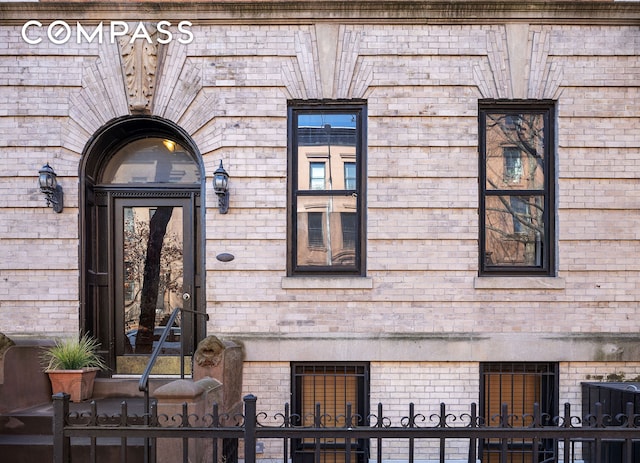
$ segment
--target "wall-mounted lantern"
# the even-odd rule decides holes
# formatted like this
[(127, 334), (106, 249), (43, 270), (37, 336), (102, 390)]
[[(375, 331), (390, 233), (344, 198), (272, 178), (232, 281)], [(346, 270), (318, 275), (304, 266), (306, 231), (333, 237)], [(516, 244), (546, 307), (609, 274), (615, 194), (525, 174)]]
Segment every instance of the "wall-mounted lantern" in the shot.
[(47, 162), (39, 171), (39, 177), (38, 181), (41, 192), (46, 196), (47, 206), (52, 206), (55, 213), (60, 213), (63, 209), (63, 192), (62, 188), (57, 181), (57, 176), (55, 172)]
[(218, 204), (220, 214), (225, 214), (228, 212), (229, 202), (229, 197), (228, 184), (229, 176), (223, 167), (222, 159), (218, 168), (214, 173), (213, 182), (214, 191), (218, 198)]

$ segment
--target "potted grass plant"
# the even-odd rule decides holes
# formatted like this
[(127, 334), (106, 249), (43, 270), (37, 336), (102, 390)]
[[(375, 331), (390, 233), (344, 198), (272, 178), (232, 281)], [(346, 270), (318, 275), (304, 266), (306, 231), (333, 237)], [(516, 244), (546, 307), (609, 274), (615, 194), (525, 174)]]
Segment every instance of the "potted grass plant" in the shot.
[(51, 384), (53, 394), (64, 392), (70, 395), (70, 401), (79, 402), (92, 397), (94, 382), (97, 372), (107, 368), (106, 364), (97, 352), (100, 345), (96, 340), (85, 333), (77, 339), (73, 338), (57, 340), (55, 345), (45, 349), (42, 356), (43, 370), (48, 374)]

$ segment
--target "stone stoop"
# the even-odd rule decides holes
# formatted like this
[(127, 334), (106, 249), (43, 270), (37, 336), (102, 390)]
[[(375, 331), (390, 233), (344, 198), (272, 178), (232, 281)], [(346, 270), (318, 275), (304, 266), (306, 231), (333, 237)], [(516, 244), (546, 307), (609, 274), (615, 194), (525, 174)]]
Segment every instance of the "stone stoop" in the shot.
[[(50, 402), (26, 409), (0, 414), (0, 460), (4, 463), (27, 463), (53, 461), (53, 438), (52, 434), (53, 404)], [(97, 379), (92, 399), (81, 403), (70, 403), (70, 412), (80, 413), (89, 411), (91, 402), (95, 400), (98, 413), (112, 416), (120, 413), (122, 401), (126, 401), (129, 415), (142, 415), (144, 411), (143, 393), (138, 390), (138, 380), (134, 378), (118, 379)], [(97, 441), (99, 463), (120, 463), (120, 439), (101, 439)], [(90, 448), (88, 439), (71, 439), (72, 461), (82, 462), (90, 460)], [(143, 439), (127, 439), (127, 462), (135, 463), (143, 461)], [(174, 380), (172, 379), (154, 379), (150, 383), (151, 393), (157, 388)]]
[[(0, 415), (0, 453), (2, 463), (24, 463), (53, 461), (53, 437), (52, 433), (53, 411), (53, 404), (45, 404), (24, 410)], [(94, 398), (99, 414), (113, 415), (119, 413), (122, 401), (127, 401), (129, 414), (143, 414), (144, 407), (142, 398), (123, 397), (119, 398)], [(99, 439), (97, 443), (98, 449), (98, 463), (117, 463), (121, 461), (119, 439)], [(71, 439), (71, 449), (72, 461), (82, 462), (90, 460), (90, 450), (89, 439), (78, 439)], [(127, 461), (134, 463), (143, 462), (143, 439), (127, 439)], [(70, 403), (70, 412), (82, 413), (90, 410), (90, 401), (79, 403)]]
[[(243, 346), (230, 341), (223, 342), (210, 335), (202, 341), (196, 353), (193, 378), (180, 381), (175, 377), (151, 378), (149, 384), (150, 397), (154, 399), (156, 391), (163, 397), (159, 406), (165, 412), (176, 413), (176, 403), (184, 401), (184, 390), (197, 389), (197, 394), (192, 394), (193, 404), (199, 415), (208, 412), (214, 401), (221, 405), (221, 413), (242, 412), (241, 392), (242, 386)], [(18, 400), (12, 402), (7, 395), (5, 408), (0, 410), (0, 462), (5, 463), (25, 463), (53, 461), (53, 405), (46, 377), (40, 372), (43, 385), (38, 385), (38, 389), (48, 389), (47, 393), (33, 396), (30, 405), (24, 405)], [(122, 402), (127, 401), (127, 414), (142, 416), (144, 412), (144, 393), (138, 390), (139, 377), (117, 377), (113, 378), (96, 378), (92, 399), (87, 401), (69, 404), (69, 412), (74, 413), (90, 412), (91, 402), (95, 400), (98, 414), (110, 416), (119, 415), (122, 410)], [(97, 463), (121, 463), (120, 439), (105, 439), (98, 439)], [(74, 462), (90, 461), (90, 439), (73, 438), (71, 442), (71, 457)], [(143, 439), (128, 439), (126, 461), (130, 463), (142, 462), (144, 458)], [(209, 453), (211, 449), (198, 447), (196, 453)], [(175, 462), (172, 455), (170, 459), (158, 458), (163, 462)], [(29, 388), (28, 384), (22, 387), (22, 392)], [(15, 388), (14, 395), (19, 396), (19, 391)], [(28, 357), (34, 358), (35, 349)], [(16, 410), (10, 409), (11, 405), (16, 405)], [(24, 350), (14, 349), (18, 354)]]
[[(96, 378), (94, 385), (93, 398), (99, 399), (112, 398), (140, 398), (144, 397), (144, 393), (138, 389), (139, 378), (131, 378), (127, 377), (123, 378), (117, 377), (111, 378)], [(180, 378), (178, 377), (149, 378), (149, 391), (152, 398), (154, 392), (157, 388), (165, 385)]]
[(52, 461), (53, 454), (52, 443), (52, 416), (41, 413), (41, 406), (36, 408), (0, 416), (0, 454), (3, 462), (12, 463), (24, 463), (36, 461)]
[[(0, 416), (0, 455), (3, 463), (24, 463), (53, 461), (53, 441), (52, 430), (53, 410), (52, 406), (40, 406), (19, 412)], [(121, 462), (119, 442), (117, 438), (107, 440), (99, 440), (97, 444), (98, 448), (99, 462), (110, 463)], [(72, 461), (90, 461), (90, 448), (88, 439), (71, 439), (71, 446)], [(143, 453), (142, 440), (130, 439), (127, 443), (127, 461), (136, 463), (143, 461)], [(79, 405), (85, 405), (88, 411), (88, 403)], [(76, 409), (82, 411), (81, 406)]]

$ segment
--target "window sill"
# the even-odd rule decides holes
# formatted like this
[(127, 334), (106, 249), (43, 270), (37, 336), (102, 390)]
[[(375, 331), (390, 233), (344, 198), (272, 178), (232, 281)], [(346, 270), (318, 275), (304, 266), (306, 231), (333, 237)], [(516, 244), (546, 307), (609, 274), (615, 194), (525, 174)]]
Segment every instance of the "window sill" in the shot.
[(281, 283), (282, 289), (373, 289), (373, 282), (372, 278), (364, 277), (342, 276), (308, 276), (299, 276), (297, 277), (283, 277)]
[(496, 277), (488, 276), (486, 277), (476, 277), (474, 280), (474, 289), (540, 289), (561, 290), (565, 289), (566, 283), (565, 278), (555, 277)]

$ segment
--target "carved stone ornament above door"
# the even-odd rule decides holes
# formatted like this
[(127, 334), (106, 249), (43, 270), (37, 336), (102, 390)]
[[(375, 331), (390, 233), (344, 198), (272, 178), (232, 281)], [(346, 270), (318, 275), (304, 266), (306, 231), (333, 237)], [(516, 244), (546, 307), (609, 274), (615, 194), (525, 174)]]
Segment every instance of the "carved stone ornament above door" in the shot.
[(129, 27), (129, 33), (119, 38), (119, 45), (127, 95), (129, 110), (131, 114), (151, 114), (153, 98), (156, 82), (156, 77), (158, 69), (159, 47), (157, 43), (157, 29), (153, 24), (139, 22), (136, 27)]

